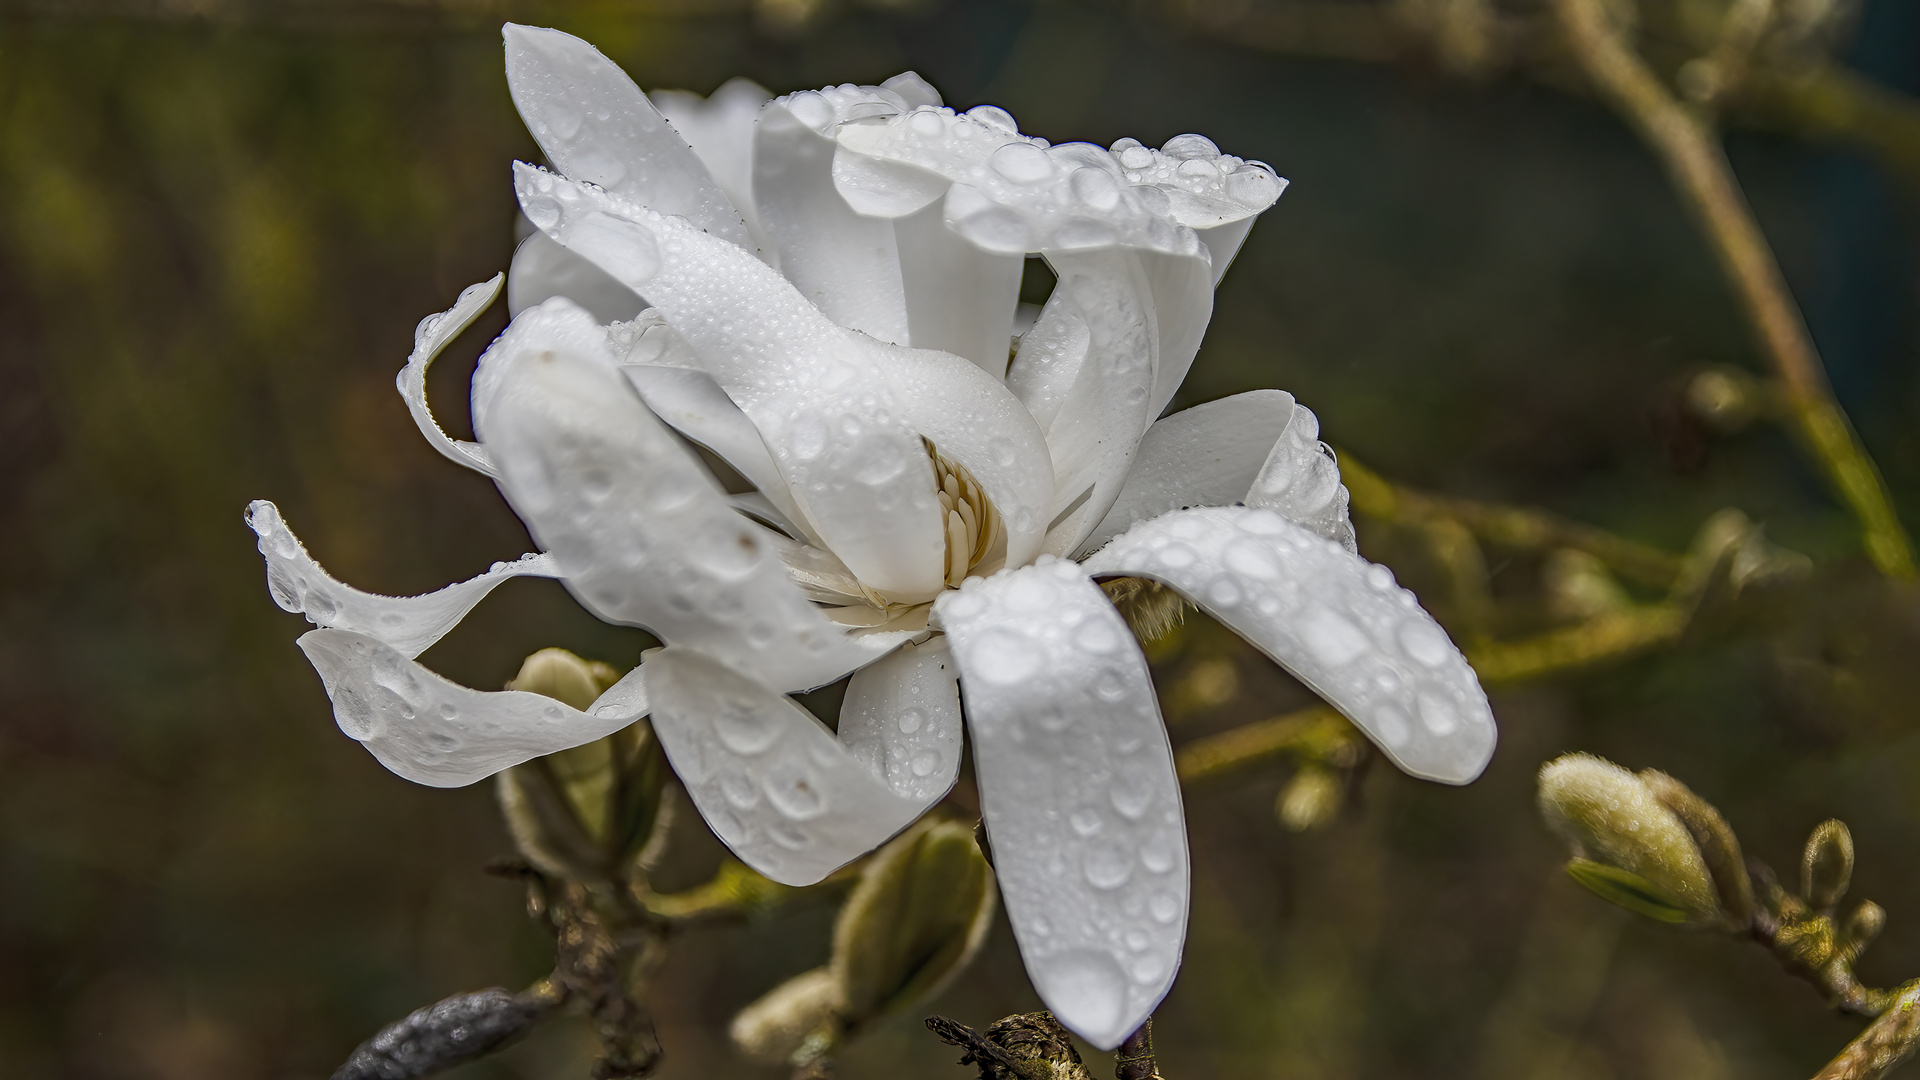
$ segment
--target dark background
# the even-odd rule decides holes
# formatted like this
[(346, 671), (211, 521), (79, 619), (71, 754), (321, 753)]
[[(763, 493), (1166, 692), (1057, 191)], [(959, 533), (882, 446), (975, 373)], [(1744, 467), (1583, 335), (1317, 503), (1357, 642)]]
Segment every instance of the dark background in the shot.
[[(416, 434), (392, 385), (417, 321), (506, 264), (514, 239), (508, 162), (537, 155), (505, 92), (497, 24), (508, 15), (586, 35), (648, 86), (706, 90), (742, 73), (778, 92), (919, 70), (957, 106), (993, 101), (1051, 140), (1163, 139), (1193, 129), (1293, 180), (1220, 287), (1216, 318), (1183, 401), (1278, 385), (1317, 410), (1329, 441), (1392, 478), (1422, 488), (1547, 507), (1677, 551), (1714, 509), (1737, 505), (1824, 570), (1783, 619), (1837, 667), (1920, 625), (1920, 606), (1862, 569), (1852, 529), (1786, 435), (1767, 427), (1716, 440), (1672, 420), (1679, 387), (1703, 365), (1762, 366), (1716, 266), (1652, 159), (1613, 116), (1590, 102), (1518, 81), (1457, 82), (1417, 64), (1371, 66), (1275, 57), (1203, 36), (1169, 15), (1121, 5), (990, 2), (824, 10), (804, 26), (728, 4), (163, 3), (0, 5), (0, 1075), (173, 1080), (324, 1076), (380, 1024), (449, 993), (538, 977), (550, 957), (515, 888), (478, 871), (510, 848), (487, 786), (440, 792), (399, 781), (335, 729), (319, 683), (292, 643), (303, 624), (270, 603), (242, 507), (270, 496), (331, 571), (370, 590), (423, 592), (526, 550), (530, 541), (488, 482), (439, 458)], [(1187, 959), (1156, 1030), (1169, 1078), (1786, 1077), (1809, 1076), (1856, 1031), (1757, 949), (1628, 918), (1574, 888), (1532, 806), (1535, 769), (1570, 748), (1671, 771), (1723, 807), (1752, 853), (1792, 872), (1805, 831), (1827, 815), (1848, 820), (1860, 849), (1859, 889), (1892, 917), (1863, 974), (1881, 986), (1920, 974), (1920, 750), (1914, 701), (1865, 669), (1845, 707), (1786, 680), (1773, 633), (1725, 633), (1592, 673), (1495, 695), (1503, 744), (1481, 783), (1451, 790), (1371, 768), (1342, 820), (1318, 834), (1287, 834), (1271, 811), (1281, 772), (1189, 796), (1196, 890)], [(1734, 134), (1731, 156), (1809, 317), (1840, 394), (1913, 524), (1920, 524), (1920, 391), (1912, 194), (1864, 159), (1767, 135)], [(770, 1075), (733, 1059), (723, 1032), (734, 1010), (825, 956), (830, 912), (817, 910), (683, 939), (654, 992), (673, 1078)], [(422, 660), (467, 685), (496, 687), (546, 644), (630, 665), (644, 638), (593, 621), (549, 581), (510, 583)], [(1154, 654), (1175, 743), (1305, 703), (1301, 689), (1199, 618)], [(931, 1008), (977, 1025), (1035, 1005), (1002, 921), (978, 963)], [(888, 1022), (841, 1061), (845, 1077), (966, 1077), (912, 1015)], [(1920, 21), (1902, 0), (1877, 0), (1848, 55), (1895, 86), (1920, 77)], [(582, 1077), (593, 1049), (585, 1026), (568, 1020), (462, 1077)], [(471, 361), (506, 317), (497, 309), (450, 349), (432, 380), (447, 424), (458, 429)], [(688, 821), (677, 872), (693, 883), (718, 846)]]

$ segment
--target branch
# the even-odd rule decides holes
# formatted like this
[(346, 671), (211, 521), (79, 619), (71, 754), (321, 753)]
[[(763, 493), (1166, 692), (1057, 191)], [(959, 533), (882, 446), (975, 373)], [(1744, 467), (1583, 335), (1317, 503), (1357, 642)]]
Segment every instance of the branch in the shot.
[(1913, 1055), (1920, 1046), (1920, 979), (1904, 985), (1896, 991), (1891, 1005), (1816, 1076), (1813, 1080), (1876, 1080), (1885, 1076)]
[(1281, 759), (1321, 762), (1351, 768), (1366, 751), (1354, 728), (1336, 711), (1322, 704), (1194, 740), (1181, 747), (1175, 757), (1177, 775), (1184, 786), (1225, 779)]
[(1442, 521), (1454, 521), (1490, 543), (1521, 551), (1577, 550), (1590, 554), (1627, 579), (1656, 588), (1670, 588), (1680, 576), (1683, 559), (1653, 546), (1541, 511), (1428, 494), (1401, 487), (1375, 473), (1342, 451), (1339, 463), (1342, 481), (1348, 486), (1353, 511), (1396, 525), (1425, 528)]
[(1838, 493), (1860, 520), (1868, 555), (1882, 572), (1901, 579), (1916, 576), (1911, 545), (1891, 505), (1884, 483), (1832, 395), (1821, 361), (1768, 243), (1757, 224), (1715, 134), (1699, 116), (1679, 103), (1622, 37), (1599, 0), (1553, 0), (1575, 56), (1592, 79), (1658, 155), (1705, 232), (1746, 310), (1762, 346), (1779, 378), (1802, 435)]

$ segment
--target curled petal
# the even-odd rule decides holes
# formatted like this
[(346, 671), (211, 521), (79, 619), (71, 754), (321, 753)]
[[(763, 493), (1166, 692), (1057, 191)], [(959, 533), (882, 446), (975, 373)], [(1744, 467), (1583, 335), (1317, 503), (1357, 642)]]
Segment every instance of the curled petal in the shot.
[(559, 298), (522, 314), (483, 356), (474, 380), (476, 427), (500, 467), (500, 489), (553, 559), (571, 593), (606, 621), (646, 627), (671, 645), (688, 645), (752, 670), (780, 689), (804, 689), (831, 681), (877, 658), (909, 636), (903, 633), (852, 637), (809, 603), (793, 583), (766, 532), (730, 508), (709, 474), (646, 407), (613, 362), (602, 331), (583, 310)]
[(1081, 545), (1081, 554), (1095, 549), (1139, 522), (1176, 509), (1240, 503), (1294, 414), (1294, 398), (1282, 390), (1254, 390), (1206, 403), (1163, 417), (1152, 424), (1141, 441), (1119, 495), (1105, 517)]
[(744, 862), (775, 881), (795, 886), (811, 884), (885, 841), (917, 817), (925, 803), (898, 795), (810, 713), (762, 683), (700, 653), (672, 646), (650, 657), (646, 666), (656, 734), (682, 783), (714, 833)]
[(429, 366), (448, 343), (483, 313), (499, 294), (504, 277), (497, 274), (492, 279), (464, 288), (451, 310), (424, 318), (416, 329), (414, 349), (397, 378), (397, 385), (419, 430), (433, 447), (451, 460), (489, 476), (494, 476), (493, 466), (484, 449), (477, 443), (455, 440), (447, 436), (433, 416), (426, 397), (425, 380)]
[(637, 318), (645, 304), (633, 291), (584, 258), (568, 250), (537, 230), (521, 242), (509, 266), (507, 289), (509, 313), (513, 316), (554, 296), (562, 296), (586, 308), (600, 323), (617, 323)]
[(1166, 199), (1168, 217), (1192, 229), (1210, 252), (1215, 285), (1220, 280), (1258, 215), (1274, 205), (1289, 183), (1263, 162), (1251, 161), (1220, 153), (1214, 143), (1201, 136), (1189, 134), (1171, 138), (1160, 151), (1153, 150), (1132, 139), (1120, 139), (1109, 150), (1130, 183), (1158, 190)]
[(1462, 785), (1478, 776), (1492, 756), (1496, 734), (1490, 707), (1472, 669), (1441, 628), (1383, 566), (1373, 565), (1272, 511), (1240, 507), (1180, 510), (1137, 525), (1085, 561), (1089, 574), (1146, 577), (1166, 584), (1236, 631), (1346, 715), (1405, 772), (1427, 779)]
[(358, 590), (333, 578), (314, 560), (271, 502), (259, 499), (248, 506), (247, 522), (259, 537), (258, 548), (266, 560), (270, 595), (282, 609), (304, 615), (317, 626), (356, 632), (379, 641), (410, 660), (449, 632), (465, 615), (498, 585), (517, 576), (558, 577), (560, 573), (547, 554), (528, 554), (513, 563), (498, 563), (481, 575), (425, 595), (406, 597), (383, 596)]
[(750, 251), (754, 245), (737, 210), (694, 152), (625, 73), (585, 41), (559, 31), (509, 24), (504, 27), (508, 83), (516, 108), (550, 162), (568, 177), (594, 184), (660, 212), (685, 217), (698, 228)]
[(1319, 427), (1317, 419), (1309, 409), (1296, 403), (1281, 434), (1276, 438), (1267, 457), (1242, 500), (1250, 507), (1269, 509), (1358, 555), (1358, 546), (1348, 513), (1349, 493), (1342, 483), (1333, 450), (1318, 439)]
[(758, 428), (808, 523), (862, 581), (890, 597), (908, 603), (929, 599), (944, 587), (945, 518), (934, 495), (932, 466), (919, 433), (906, 420), (907, 408), (889, 388), (886, 371), (899, 349), (834, 324), (770, 267), (673, 219), (639, 209), (531, 167), (518, 166), (520, 197), (531, 218), (559, 240), (648, 295), (699, 356), (701, 363)]
[(334, 703), (334, 721), (393, 772), (431, 788), (460, 788), (524, 761), (604, 738), (647, 715), (647, 695), (637, 667), (584, 713), (544, 696), (513, 690), (473, 691), (423, 668), (404, 653), (367, 634), (326, 628), (304, 632), (299, 644), (326, 686), (326, 697)]
[(945, 796), (957, 780), (961, 759), (962, 717), (958, 687), (958, 671), (945, 638), (937, 635), (921, 645), (908, 645), (854, 674), (849, 683), (837, 726), (839, 740), (897, 795), (927, 808)]
[(892, 222), (855, 213), (835, 190), (831, 172), (835, 146), (832, 132), (848, 113), (869, 109), (897, 110), (897, 104), (882, 97), (876, 88), (839, 87), (788, 95), (765, 105), (754, 136), (753, 186), (764, 227), (782, 272), (804, 296), (836, 323), (894, 344), (908, 344), (907, 313)]
[(1189, 907), (1189, 874), (1183, 811), (1169, 746), (1144, 658), (1130, 631), (1101, 590), (1072, 563), (1048, 560), (966, 585), (935, 602), (960, 671), (980, 797), (1003, 898), (1029, 974), (1041, 997), (1064, 1025), (1101, 1048), (1112, 1048), (1138, 1027), (1168, 991), (1178, 966)]
[(364, 745), (387, 768), (406, 779), (433, 787), (459, 787), (533, 758), (588, 743), (626, 727), (647, 713), (647, 697), (638, 667), (584, 713), (543, 695), (518, 691), (483, 692), (462, 687), (430, 671), (396, 649), (371, 636), (342, 629), (317, 629), (302, 636), (298, 643), (323, 680), (341, 730)]
[(756, 243), (766, 250), (764, 238), (760, 232), (752, 190), (753, 156), (756, 119), (771, 95), (764, 88), (744, 77), (735, 77), (722, 84), (708, 98), (678, 90), (655, 90), (647, 96), (691, 147), (744, 220)]

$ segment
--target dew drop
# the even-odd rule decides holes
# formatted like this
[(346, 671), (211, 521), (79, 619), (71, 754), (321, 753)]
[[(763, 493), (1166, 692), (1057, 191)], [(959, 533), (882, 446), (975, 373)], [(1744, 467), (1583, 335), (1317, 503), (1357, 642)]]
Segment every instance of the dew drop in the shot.
[(1162, 152), (1170, 157), (1188, 160), (1206, 158), (1217, 158), (1221, 155), (1216, 144), (1205, 137), (1197, 134), (1181, 134), (1170, 139), (1162, 146)]
[(1430, 694), (1421, 694), (1418, 699), (1418, 709), (1420, 717), (1425, 726), (1435, 735), (1444, 736), (1450, 734), (1459, 727), (1459, 715), (1453, 706), (1440, 697)]
[(1402, 623), (1397, 635), (1400, 644), (1413, 659), (1430, 668), (1438, 667), (1446, 660), (1451, 650), (1450, 644), (1441, 630), (1422, 619), (1411, 618)]
[(748, 702), (739, 700), (728, 700), (721, 703), (714, 716), (714, 728), (722, 744), (736, 753), (750, 755), (761, 753), (773, 745), (780, 737), (780, 727), (775, 717)]
[(1146, 147), (1136, 144), (1119, 151), (1119, 160), (1121, 165), (1127, 169), (1136, 170), (1146, 169), (1154, 163), (1154, 153)]
[(1149, 912), (1153, 919), (1162, 924), (1172, 924), (1178, 917), (1181, 910), (1181, 904), (1178, 898), (1171, 893), (1162, 892), (1155, 895), (1148, 901)]
[(1091, 846), (1084, 856), (1082, 868), (1088, 883), (1097, 889), (1110, 890), (1120, 887), (1130, 878), (1134, 861), (1130, 850), (1115, 842), (1101, 842)]
[(1023, 184), (1037, 183), (1048, 178), (1053, 172), (1052, 162), (1046, 152), (1033, 144), (1025, 142), (1014, 142), (1001, 147), (992, 154), (989, 160), (990, 167), (1006, 179)]
[(905, 734), (911, 734), (919, 730), (923, 723), (925, 714), (919, 708), (908, 708), (899, 716), (897, 723), (900, 731)]
[(1006, 110), (990, 105), (981, 105), (968, 110), (967, 116), (981, 123), (1004, 132), (1012, 133), (1017, 131), (1017, 122)]
[(1085, 809), (1074, 812), (1069, 819), (1069, 824), (1075, 834), (1081, 837), (1091, 837), (1102, 829), (1103, 823), (1097, 812), (1090, 810)]
[(939, 765), (939, 754), (931, 749), (923, 749), (912, 756), (911, 763), (911, 771), (915, 777), (925, 777), (931, 775)]
[(758, 805), (760, 798), (759, 788), (746, 774), (738, 772), (730, 772), (722, 777), (719, 783), (721, 793), (728, 803), (741, 810), (748, 810)]
[(1025, 682), (1045, 666), (1047, 659), (1045, 647), (1025, 635), (1008, 629), (994, 628), (981, 634), (970, 649), (973, 661), (968, 667), (968, 674), (993, 684), (1013, 685)]

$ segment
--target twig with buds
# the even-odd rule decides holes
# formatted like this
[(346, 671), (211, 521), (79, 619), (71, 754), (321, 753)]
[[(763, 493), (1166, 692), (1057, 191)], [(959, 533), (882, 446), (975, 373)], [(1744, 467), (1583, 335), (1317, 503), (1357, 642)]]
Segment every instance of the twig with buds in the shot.
[(1604, 899), (1656, 920), (1742, 936), (1766, 946), (1787, 971), (1815, 985), (1835, 1009), (1873, 1019), (1869, 1027), (1819, 1074), (1816, 1080), (1877, 1080), (1920, 1048), (1920, 979), (1891, 990), (1871, 988), (1858, 980), (1853, 966), (1885, 924), (1885, 911), (1866, 900), (1841, 913), (1854, 866), (1854, 845), (1845, 824), (1832, 819), (1815, 828), (1805, 845), (1798, 891), (1786, 890), (1763, 863), (1743, 861), (1739, 840), (1718, 810), (1677, 780), (1653, 769), (1635, 773), (1587, 754), (1569, 754), (1544, 766), (1540, 775), (1539, 803), (1548, 825), (1569, 844), (1574, 856), (1567, 869), (1576, 881)]

